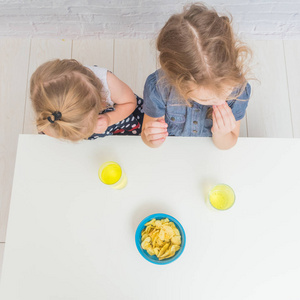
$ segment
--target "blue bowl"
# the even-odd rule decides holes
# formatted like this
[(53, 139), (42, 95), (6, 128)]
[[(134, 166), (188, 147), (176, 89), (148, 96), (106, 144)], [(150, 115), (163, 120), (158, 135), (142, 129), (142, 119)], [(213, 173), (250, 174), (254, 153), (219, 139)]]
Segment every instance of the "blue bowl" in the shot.
[[(153, 214), (149, 216), (142, 220), (137, 228), (136, 232), (135, 237), (136, 246), (138, 250), (143, 257), (150, 262), (155, 264), (162, 265), (168, 264), (178, 259), (184, 250), (186, 241), (186, 238), (184, 230), (181, 224), (173, 217), (169, 215), (161, 213), (156, 213), (158, 214)], [(180, 249), (176, 252), (174, 256), (163, 260), (159, 260), (156, 255), (150, 256), (146, 250), (142, 249), (141, 244), (141, 233), (144, 228), (145, 228), (145, 224), (153, 219), (154, 218), (157, 220), (167, 218), (172, 222), (173, 222), (179, 231), (181, 236), (181, 245)]]

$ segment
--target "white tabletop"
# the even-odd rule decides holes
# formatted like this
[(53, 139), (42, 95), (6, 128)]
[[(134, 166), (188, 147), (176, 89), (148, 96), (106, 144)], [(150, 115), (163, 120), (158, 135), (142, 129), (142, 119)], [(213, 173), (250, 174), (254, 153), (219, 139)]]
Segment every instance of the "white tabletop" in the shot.
[[(94, 141), (86, 141), (75, 144), (59, 141), (45, 136), (21, 135), (19, 140), (1, 282), (0, 300), (107, 299), (113, 300), (134, 299), (140, 300), (173, 299), (233, 300), (250, 299), (300, 299), (300, 194), (299, 190), (300, 174), (300, 139), (263, 139), (241, 138), (233, 149), (226, 151), (216, 149), (209, 138), (169, 138), (160, 149), (151, 149), (145, 146), (139, 137), (108, 137)], [(167, 213), (180, 221), (186, 232), (186, 247), (181, 257), (169, 265), (160, 266), (149, 263), (137, 251), (134, 238), (136, 228), (143, 218), (157, 212)], [(233, 186), (237, 199), (233, 207), (227, 211), (217, 211), (208, 208), (204, 200), (209, 187), (220, 182)], [(97, 172), (101, 163), (113, 159), (121, 164), (128, 176), (128, 186), (122, 190), (114, 190), (103, 185), (98, 179)]]

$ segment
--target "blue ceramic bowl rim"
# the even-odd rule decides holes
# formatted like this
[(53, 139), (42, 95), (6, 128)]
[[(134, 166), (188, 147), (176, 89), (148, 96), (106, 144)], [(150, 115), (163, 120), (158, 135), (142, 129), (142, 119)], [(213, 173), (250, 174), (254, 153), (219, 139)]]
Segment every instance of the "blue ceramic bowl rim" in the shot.
[[(136, 246), (140, 254), (148, 261), (154, 264), (161, 265), (169, 264), (179, 258), (184, 250), (186, 241), (186, 237), (185, 232), (182, 226), (178, 220), (171, 216), (167, 214), (161, 213), (157, 213), (148, 216), (141, 221), (137, 228), (135, 236), (135, 240)], [(176, 226), (180, 232), (181, 236), (181, 247), (176, 253), (173, 257), (163, 260), (159, 261), (159, 260), (150, 259), (148, 254), (147, 251), (141, 248), (141, 231), (145, 228), (144, 224), (153, 219), (154, 218), (158, 220), (166, 218), (175, 223)]]

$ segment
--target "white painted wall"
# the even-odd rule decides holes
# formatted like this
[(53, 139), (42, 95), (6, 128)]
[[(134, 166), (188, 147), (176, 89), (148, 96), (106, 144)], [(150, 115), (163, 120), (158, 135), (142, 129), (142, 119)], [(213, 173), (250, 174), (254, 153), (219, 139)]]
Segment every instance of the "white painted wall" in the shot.
[[(187, 1), (173, 0), (0, 0), (0, 36), (48, 37), (71, 38), (146, 38), (154, 37), (171, 14), (178, 12)], [(294, 38), (300, 38), (300, 0), (207, 0), (207, 4), (213, 6), (219, 11), (229, 11), (233, 16), (235, 29), (244, 37), (249, 38), (281, 38), (285, 39)]]

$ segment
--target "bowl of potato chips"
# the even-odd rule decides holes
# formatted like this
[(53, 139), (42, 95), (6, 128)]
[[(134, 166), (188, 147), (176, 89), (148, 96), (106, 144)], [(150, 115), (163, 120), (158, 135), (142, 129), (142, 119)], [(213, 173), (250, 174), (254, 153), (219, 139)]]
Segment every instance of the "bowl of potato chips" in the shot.
[(149, 216), (142, 220), (137, 228), (135, 236), (135, 240), (137, 248), (141, 255), (147, 260), (152, 263), (161, 265), (170, 263), (176, 260), (182, 253), (184, 251), (186, 239), (184, 230), (181, 224), (173, 217), (169, 215), (161, 213), (157, 213)]

